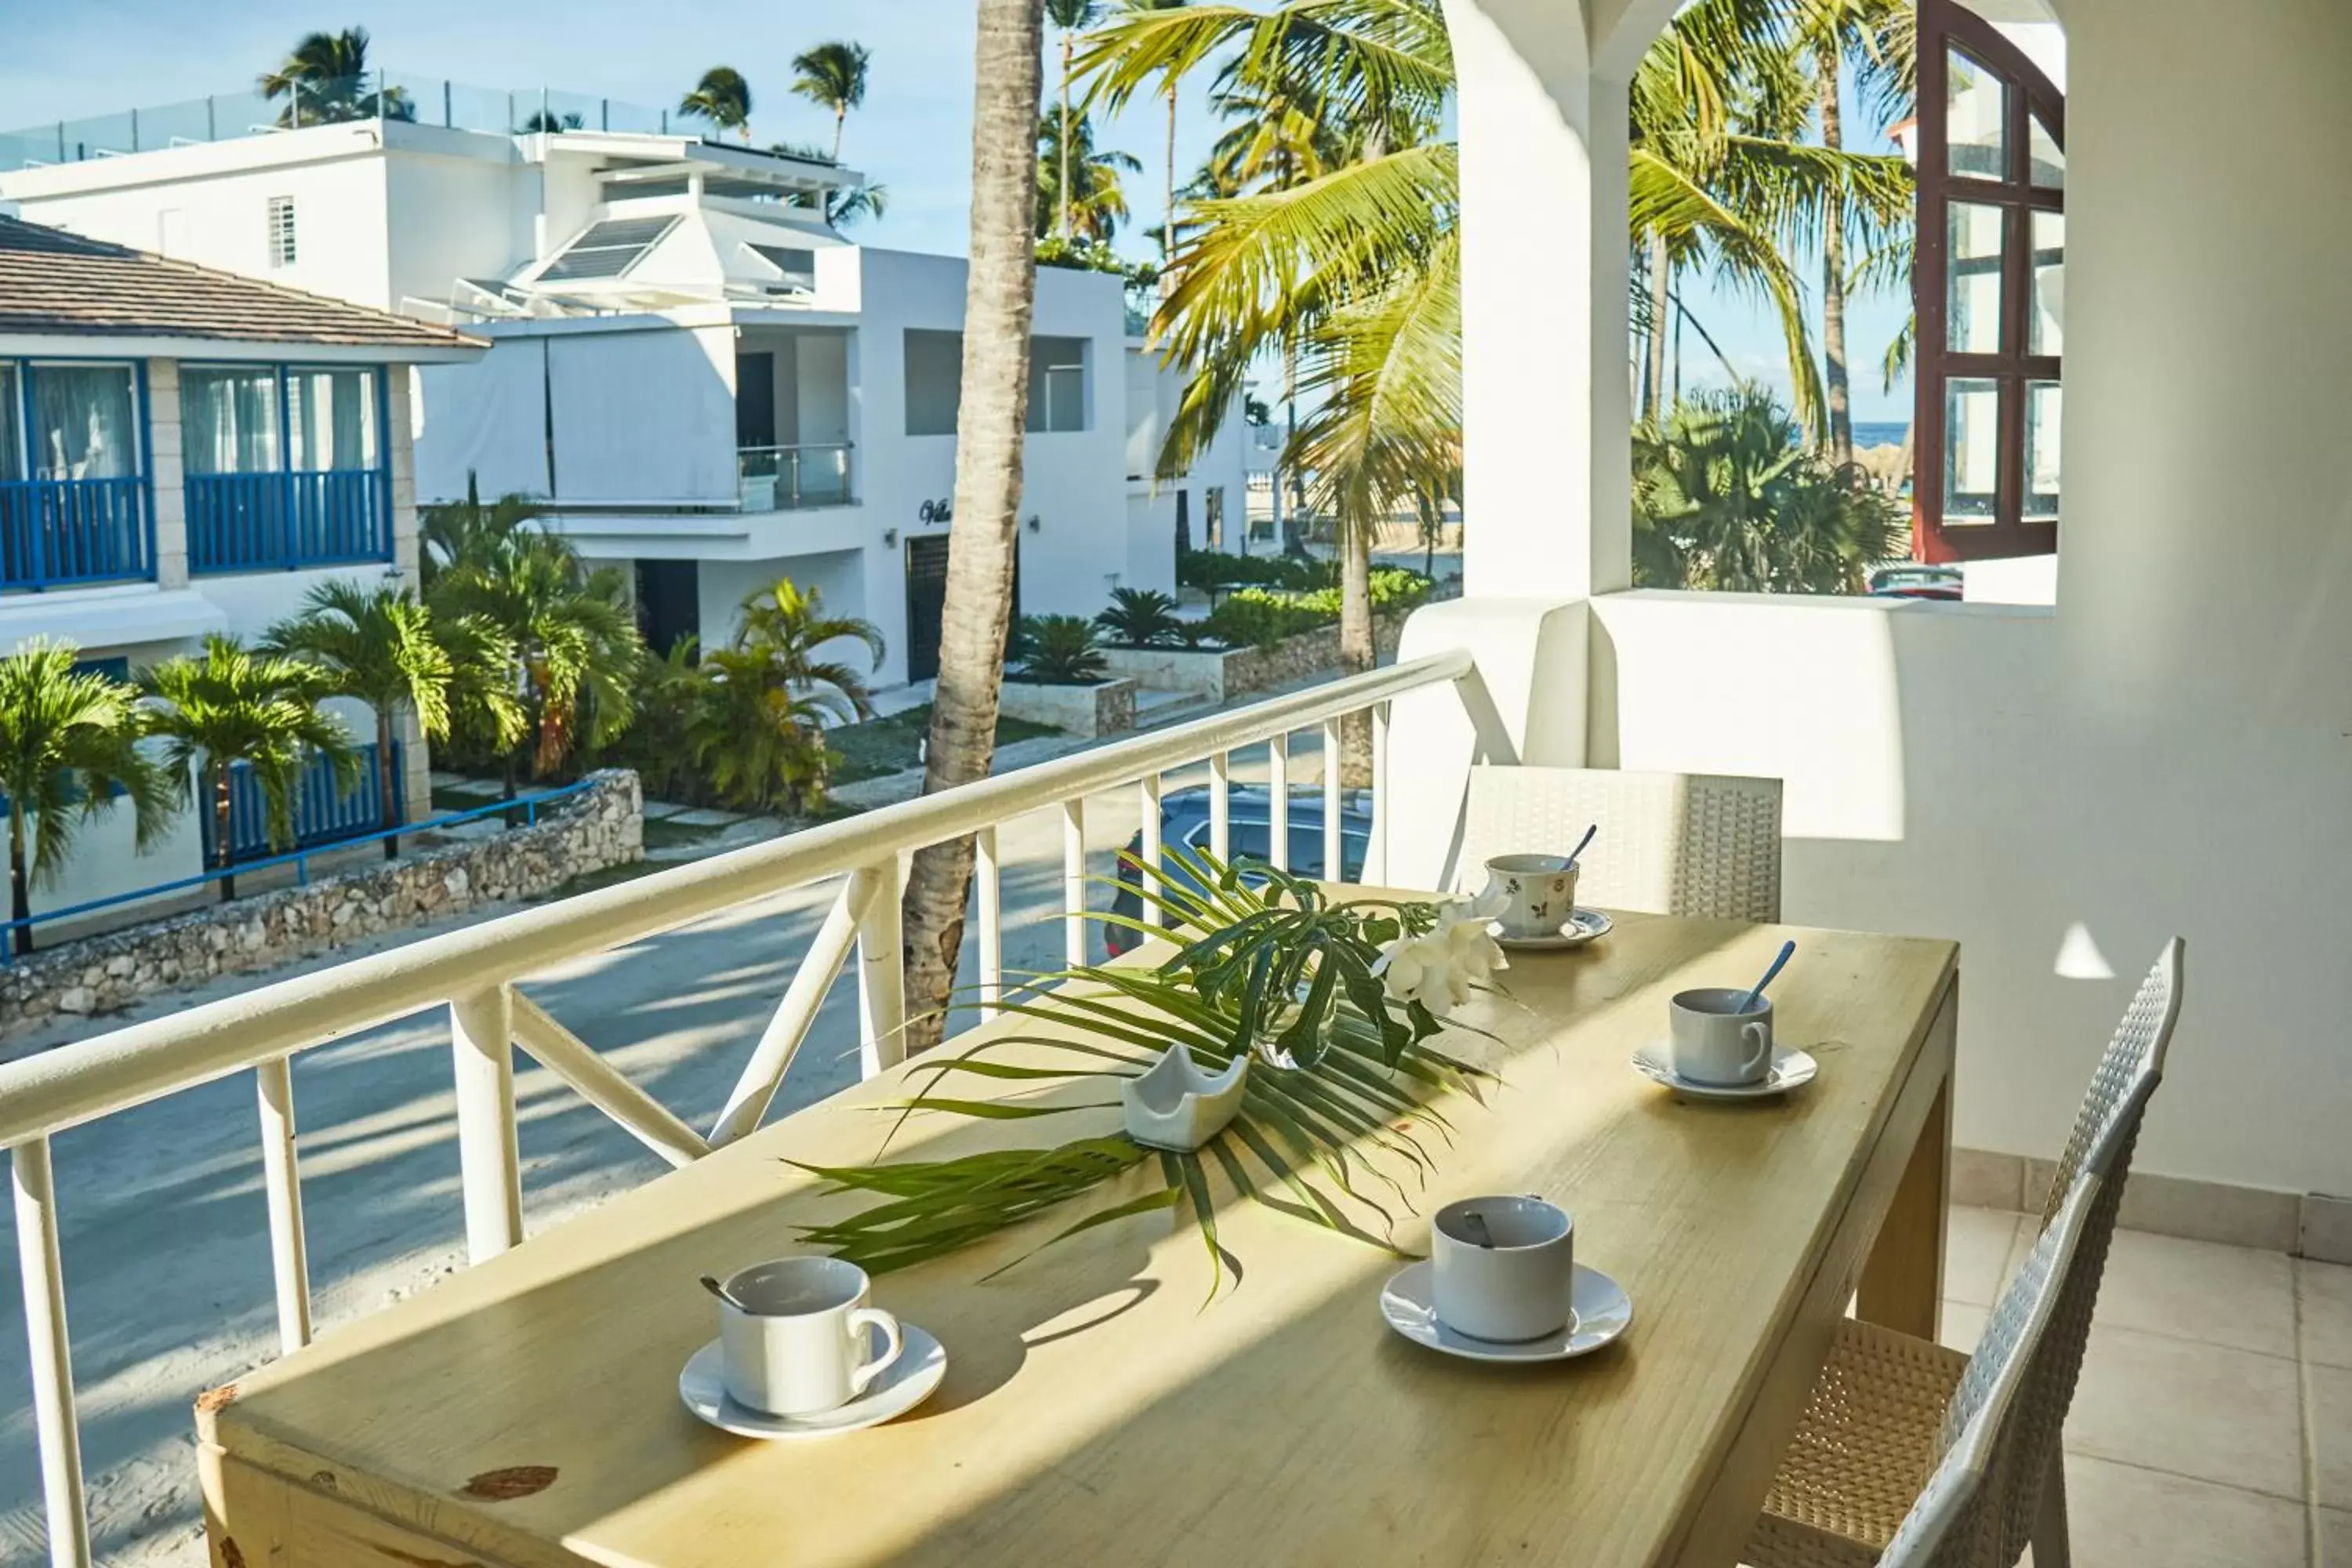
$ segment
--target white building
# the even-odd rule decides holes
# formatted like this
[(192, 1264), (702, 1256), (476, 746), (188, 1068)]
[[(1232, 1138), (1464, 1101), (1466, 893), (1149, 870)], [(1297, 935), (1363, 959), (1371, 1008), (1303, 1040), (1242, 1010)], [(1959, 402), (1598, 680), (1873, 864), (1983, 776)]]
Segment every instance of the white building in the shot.
[[(86, 659), (123, 673), (198, 647), (209, 632), (251, 637), (299, 609), (313, 586), (334, 578), (413, 584), (418, 562), (408, 399), (413, 368), (480, 359), (485, 344), (443, 328), (0, 217), (0, 654), (39, 636), (75, 643)], [(168, 840), (138, 856), (127, 811), (101, 816), (79, 841), (68, 886), (34, 891), (35, 914), (201, 873), (204, 813), (182, 813)], [(426, 806), (425, 749), (412, 736), (404, 749), (405, 801), (413, 816)], [(362, 823), (378, 813), (373, 771), (337, 810)], [(373, 717), (356, 703), (337, 703), (356, 737), (373, 737)]]
[[(0, 193), (37, 221), (253, 274), (360, 303), (463, 325), (494, 344), (482, 363), (434, 369), (415, 384), (418, 497), (427, 502), (461, 496), (471, 474), (486, 495), (519, 490), (549, 499), (557, 525), (590, 557), (632, 567), (644, 628), (657, 647), (689, 633), (709, 643), (730, 635), (740, 602), (782, 574), (822, 590), (829, 608), (876, 622), (887, 645), (881, 684), (934, 673), (953, 472), (965, 262), (854, 244), (825, 222), (824, 202), (862, 177), (829, 163), (662, 134), (572, 130), (527, 135), (370, 119), (0, 173)], [(1242, 425), (1181, 481), (1150, 479), (1180, 383), (1129, 336), (1121, 280), (1106, 274), (1043, 268), (1037, 291), (1018, 590), (1023, 611), (1094, 614), (1120, 585), (1172, 590), (1175, 537), (1241, 548), (1245, 508)]]

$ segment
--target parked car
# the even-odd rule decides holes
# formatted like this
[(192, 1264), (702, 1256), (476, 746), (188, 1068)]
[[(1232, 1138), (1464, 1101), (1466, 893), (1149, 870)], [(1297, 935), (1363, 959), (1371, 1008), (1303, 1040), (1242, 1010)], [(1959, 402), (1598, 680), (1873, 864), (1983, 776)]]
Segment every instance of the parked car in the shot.
[(1963, 598), (1963, 573), (1957, 567), (1913, 563), (1879, 567), (1869, 573), (1867, 588), (1871, 596), (1888, 596), (1957, 602)]
[[(1164, 796), (1161, 803), (1162, 868), (1169, 879), (1182, 887), (1197, 888), (1199, 883), (1165, 850), (1178, 845), (1203, 851), (1211, 847), (1210, 791), (1205, 787), (1179, 790)], [(1288, 805), (1288, 870), (1304, 877), (1324, 875), (1324, 799), (1319, 784), (1292, 787)], [(1266, 858), (1270, 844), (1270, 787), (1237, 784), (1229, 788), (1229, 858)], [(1372, 825), (1371, 795), (1366, 790), (1344, 793), (1340, 821), (1342, 876), (1351, 881), (1361, 875)], [(1111, 905), (1112, 913), (1140, 920), (1143, 909), (1137, 866), (1143, 850), (1140, 832), (1131, 838), (1117, 872), (1119, 889)], [(1133, 949), (1142, 942), (1137, 931), (1108, 924), (1102, 929), (1106, 947), (1113, 956)]]

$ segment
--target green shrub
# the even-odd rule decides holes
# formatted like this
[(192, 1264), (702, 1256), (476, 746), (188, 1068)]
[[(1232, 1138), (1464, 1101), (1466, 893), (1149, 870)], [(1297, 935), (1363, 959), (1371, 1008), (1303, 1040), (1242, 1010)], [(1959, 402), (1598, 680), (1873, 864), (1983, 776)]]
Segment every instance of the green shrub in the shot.
[(1213, 596), (1237, 588), (1253, 587), (1310, 592), (1337, 583), (1337, 567), (1335, 563), (1276, 555), (1231, 555), (1221, 552), (1194, 550), (1180, 553), (1176, 576), (1180, 585), (1199, 589)]
[(1202, 624), (1210, 634), (1229, 647), (1256, 647), (1266, 650), (1291, 636), (1337, 621), (1336, 610), (1328, 614), (1301, 602), (1297, 596), (1255, 588), (1240, 590), (1216, 607)]
[(1184, 640), (1183, 625), (1175, 613), (1178, 601), (1158, 590), (1123, 588), (1113, 590), (1111, 605), (1094, 618), (1116, 647), (1142, 647), (1171, 646)]
[(1015, 631), (1011, 650), (1019, 666), (1018, 678), (1034, 683), (1061, 685), (1085, 685), (1099, 681), (1106, 671), (1094, 621), (1072, 614), (1023, 616)]

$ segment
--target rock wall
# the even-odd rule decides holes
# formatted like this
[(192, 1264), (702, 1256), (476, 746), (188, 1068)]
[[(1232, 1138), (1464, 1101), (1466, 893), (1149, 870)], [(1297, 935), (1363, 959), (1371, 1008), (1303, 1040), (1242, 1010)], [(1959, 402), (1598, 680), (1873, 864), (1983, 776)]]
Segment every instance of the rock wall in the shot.
[[(1339, 631), (1334, 625), (1291, 636), (1269, 649), (1105, 648), (1106, 667), (1112, 675), (1131, 679), (1145, 689), (1193, 693), (1217, 702), (1272, 689), (1311, 675), (1337, 670), (1339, 665)], [(1404, 616), (1381, 616), (1374, 623), (1376, 646), (1381, 657), (1392, 657), (1397, 649)]]
[(0, 968), (0, 1035), (44, 1023), (58, 1015), (104, 1014), (160, 990), (193, 985), (219, 975), (254, 972), (486, 904), (541, 895), (583, 873), (642, 858), (642, 800), (635, 773), (616, 770), (591, 774), (590, 786), (544, 812), (536, 826), (446, 845), (395, 860), (73, 942)]
[(1084, 686), (1034, 683), (1008, 676), (1001, 688), (1000, 709), (1004, 715), (1031, 722), (1049, 725), (1070, 734), (1090, 738), (1128, 732), (1134, 727), (1137, 681), (1125, 678)]

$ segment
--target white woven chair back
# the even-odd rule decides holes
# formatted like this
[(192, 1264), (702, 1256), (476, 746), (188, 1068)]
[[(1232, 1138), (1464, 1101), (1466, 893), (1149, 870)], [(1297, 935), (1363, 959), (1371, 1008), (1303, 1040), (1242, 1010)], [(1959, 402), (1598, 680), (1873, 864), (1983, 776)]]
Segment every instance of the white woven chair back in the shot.
[[(2023, 1551), (2040, 1502), (2040, 1482), (2049, 1456), (2024, 1439), (2046, 1422), (2053, 1435), (2065, 1412), (2063, 1400), (2054, 1412), (2036, 1407), (2057, 1362), (2063, 1361), (2072, 1286), (2080, 1280), (2101, 1210), (2113, 1213), (2103, 1174), (2086, 1170), (2054, 1223), (2045, 1229), (1993, 1312), (1946, 1414), (1943, 1456), (1879, 1560), (1880, 1568), (2008, 1568)], [(2079, 1344), (2071, 1360), (2079, 1366)]]
[(1485, 858), (1510, 852), (1569, 853), (1592, 823), (1601, 829), (1582, 857), (1577, 901), (1646, 912), (1768, 922), (1780, 921), (1781, 899), (1781, 782), (1776, 779), (1599, 770), (1479, 765), (1471, 770), (1463, 839), (1454, 880), (1458, 890), (1475, 894), (1486, 884)]
[[(2136, 1094), (2158, 1079), (2181, 1004), (2184, 942), (2177, 936), (2167, 943), (2139, 986), (2096, 1069), (2045, 1197), (2042, 1220), (2045, 1228), (2055, 1216), (2089, 1151), (2106, 1142)], [(2128, 1142), (2120, 1149), (2116, 1187), (2129, 1169), (2133, 1151)]]

